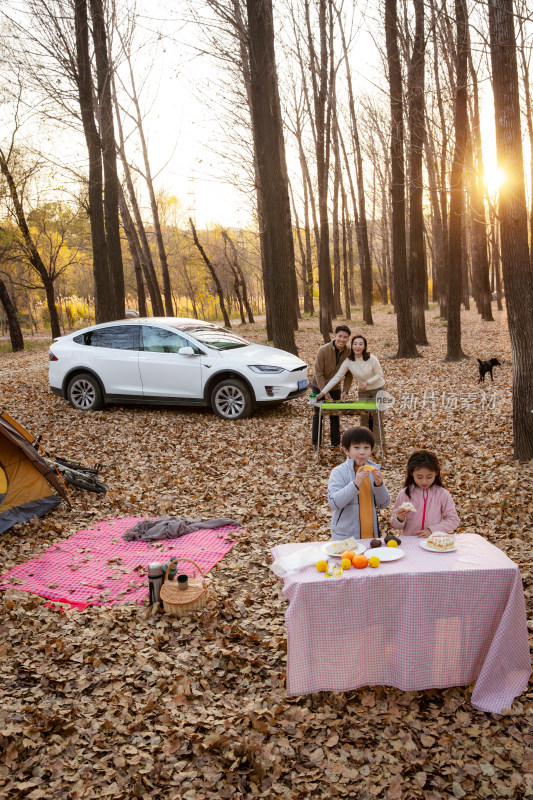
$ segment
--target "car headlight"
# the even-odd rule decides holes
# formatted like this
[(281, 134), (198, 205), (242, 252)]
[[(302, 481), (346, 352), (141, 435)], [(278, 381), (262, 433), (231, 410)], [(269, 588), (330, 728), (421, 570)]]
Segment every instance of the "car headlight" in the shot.
[(248, 365), (251, 370), (257, 373), (270, 374), (279, 373), (286, 371), (282, 368), (274, 366), (260, 365)]

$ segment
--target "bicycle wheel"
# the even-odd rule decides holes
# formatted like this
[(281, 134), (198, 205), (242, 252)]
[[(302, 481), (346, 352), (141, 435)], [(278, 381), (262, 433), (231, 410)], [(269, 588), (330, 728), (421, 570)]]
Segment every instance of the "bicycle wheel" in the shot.
[(58, 465), (57, 464), (59, 470), (66, 482), (84, 490), (96, 493), (107, 493), (107, 486), (93, 476), (83, 472), (79, 472), (75, 470)]

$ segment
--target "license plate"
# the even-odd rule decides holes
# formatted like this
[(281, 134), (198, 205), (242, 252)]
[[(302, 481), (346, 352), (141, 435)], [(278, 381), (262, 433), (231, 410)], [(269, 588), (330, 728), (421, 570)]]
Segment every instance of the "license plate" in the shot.
[(309, 383), (307, 379), (302, 380), (298, 381), (298, 390), (306, 389)]

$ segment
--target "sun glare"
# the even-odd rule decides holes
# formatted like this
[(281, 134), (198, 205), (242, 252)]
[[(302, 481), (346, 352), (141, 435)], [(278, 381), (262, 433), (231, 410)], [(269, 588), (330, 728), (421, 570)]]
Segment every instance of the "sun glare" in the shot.
[(500, 168), (496, 167), (496, 168), (486, 172), (486, 177), (489, 193), (492, 195), (498, 192), (505, 180), (505, 173)]

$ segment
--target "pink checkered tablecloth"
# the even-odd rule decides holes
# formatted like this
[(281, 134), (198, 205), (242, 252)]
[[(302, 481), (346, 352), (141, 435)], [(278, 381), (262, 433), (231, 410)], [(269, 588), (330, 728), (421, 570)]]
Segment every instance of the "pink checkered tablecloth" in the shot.
[[(459, 548), (455, 552), (435, 553), (423, 550), (417, 537), (403, 537), (401, 548), (406, 552), (402, 559), (380, 564), (378, 568), (350, 569), (340, 578), (325, 578), (313, 565), (285, 578), (283, 591), (290, 601), (286, 614), (288, 644), (287, 693), (292, 696), (324, 691), (349, 691), (363, 686), (388, 685), (407, 691), (475, 684), (471, 700), (473, 707), (486, 712), (501, 713), (526, 689), (531, 670), (525, 602), (519, 569), (502, 551), (477, 534), (460, 534), (455, 537)], [(273, 559), (285, 556), (307, 546), (309, 542), (277, 546), (272, 551)]]

